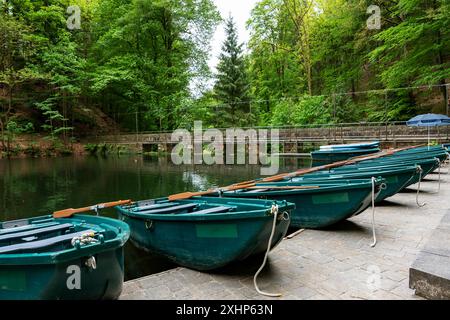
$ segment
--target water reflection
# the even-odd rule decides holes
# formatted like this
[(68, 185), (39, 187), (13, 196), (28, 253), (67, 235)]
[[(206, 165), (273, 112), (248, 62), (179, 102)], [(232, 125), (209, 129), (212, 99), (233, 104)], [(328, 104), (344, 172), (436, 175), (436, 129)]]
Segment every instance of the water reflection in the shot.
[[(168, 157), (158, 157), (125, 156), (127, 157), (72, 157), (41, 159), (0, 159), (0, 220), (4, 221), (47, 214), (59, 209), (80, 207), (101, 202), (123, 199), (139, 200), (165, 196), (178, 192), (203, 190), (213, 187), (222, 186), (259, 177), (261, 167), (254, 165), (202, 165), (174, 166)], [(126, 280), (168, 269), (173, 265), (161, 257), (144, 253), (128, 242), (125, 252), (126, 268)], [(310, 159), (294, 158), (280, 158), (280, 173), (310, 166)], [(106, 210), (101, 214), (115, 217), (114, 210)]]

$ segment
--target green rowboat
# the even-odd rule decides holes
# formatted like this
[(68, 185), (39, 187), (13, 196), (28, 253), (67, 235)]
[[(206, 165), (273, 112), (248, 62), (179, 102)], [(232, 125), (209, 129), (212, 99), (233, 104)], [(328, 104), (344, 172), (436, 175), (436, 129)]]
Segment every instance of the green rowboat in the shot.
[(44, 216), (0, 223), (0, 299), (17, 300), (40, 300), (81, 299), (85, 300), (96, 299), (113, 299), (118, 298), (122, 290), (124, 275), (123, 246), (128, 239), (130, 234), (129, 226), (118, 220), (94, 216), (75, 215), (71, 218), (60, 218), (56, 219), (51, 216)]
[(376, 153), (381, 150), (378, 148), (369, 148), (371, 149), (366, 149), (344, 150), (319, 150), (311, 152), (311, 156), (314, 163), (318, 163), (322, 164), (335, 162), (349, 159), (349, 158)]
[(278, 206), (275, 229), (271, 247), (272, 249), (282, 240), (286, 233), (290, 222), (290, 215), (295, 205), (284, 201), (277, 202), (273, 201), (199, 197), (195, 197), (190, 199), (170, 202), (167, 198), (140, 201), (132, 205), (116, 207), (119, 214), (120, 219), (129, 224), (131, 229), (131, 239), (137, 246), (154, 253), (160, 254), (180, 265), (199, 270), (209, 270), (222, 267), (234, 261), (242, 260), (251, 255), (264, 252), (267, 248), (273, 225), (274, 215), (272, 210), (274, 205)]
[(351, 165), (340, 167), (325, 171), (320, 171), (316, 173), (318, 174), (322, 173), (326, 174), (330, 173), (337, 174), (353, 173), (370, 172), (374, 173), (380, 170), (390, 170), (401, 169), (409, 166), (419, 166), (423, 171), (422, 178), (429, 174), (431, 172), (438, 168), (440, 162), (439, 162), (437, 158), (432, 159), (420, 159), (408, 161), (402, 161), (391, 163), (380, 162), (376, 163)]
[(376, 202), (379, 202), (398, 193), (413, 181), (418, 181), (419, 177), (419, 171), (417, 166), (406, 166), (402, 167), (398, 167), (382, 169), (361, 170), (330, 172), (323, 171), (304, 175), (299, 177), (292, 178), (286, 181), (295, 183), (302, 182), (307, 182), (311, 184), (326, 180), (330, 181), (356, 179), (369, 179), (373, 177), (380, 177), (385, 179), (385, 186), (381, 189), (376, 198)]
[[(366, 179), (357, 181), (348, 181), (345, 183), (334, 182), (324, 183), (318, 183), (307, 181), (296, 184), (287, 182), (273, 183), (257, 183), (255, 189), (241, 189), (222, 193), (221, 196), (226, 197), (244, 198), (245, 200), (253, 198), (277, 200), (284, 200), (294, 203), (296, 207), (291, 216), (291, 226), (298, 228), (323, 228), (349, 218), (362, 212), (371, 205), (372, 185), (371, 180)], [(375, 182), (375, 197), (380, 193), (383, 180), (378, 178)], [(303, 189), (293, 189), (297, 186), (307, 187)]]

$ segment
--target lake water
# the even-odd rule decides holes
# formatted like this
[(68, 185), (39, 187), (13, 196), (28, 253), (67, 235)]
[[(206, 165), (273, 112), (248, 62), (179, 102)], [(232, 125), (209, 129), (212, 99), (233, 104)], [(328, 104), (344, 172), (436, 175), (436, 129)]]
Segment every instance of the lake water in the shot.
[[(164, 196), (185, 191), (197, 191), (253, 179), (260, 176), (260, 167), (256, 165), (205, 165), (179, 166), (172, 164), (170, 157), (145, 157), (141, 156), (91, 157), (75, 157), (24, 159), (0, 159), (0, 220), (4, 221), (48, 214), (61, 209), (82, 207), (98, 203), (124, 199), (141, 200)], [(159, 256), (149, 254), (136, 248), (129, 241), (125, 248), (125, 281), (172, 268), (174, 264)], [(280, 173), (311, 166), (310, 159), (300, 158), (280, 158)], [(114, 209), (101, 211), (101, 215), (116, 217)]]

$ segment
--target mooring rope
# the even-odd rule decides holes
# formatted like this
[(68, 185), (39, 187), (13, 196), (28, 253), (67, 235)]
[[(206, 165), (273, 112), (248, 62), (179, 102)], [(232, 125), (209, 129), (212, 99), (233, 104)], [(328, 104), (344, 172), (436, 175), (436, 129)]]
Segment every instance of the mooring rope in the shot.
[(269, 240), (267, 249), (265, 254), (264, 259), (262, 264), (254, 276), (254, 286), (256, 290), (259, 294), (271, 297), (279, 297), (283, 295), (280, 293), (268, 293), (260, 290), (257, 284), (257, 278), (259, 274), (263, 269), (264, 268), (271, 248), (272, 240), (274, 235), (276, 224), (277, 217), (278, 213), (278, 205), (272, 205), (271, 212), (273, 215), (273, 221), (271, 234)]
[(376, 178), (374, 177), (372, 177), (372, 224), (373, 238), (373, 242), (370, 246), (374, 248), (377, 243), (377, 241), (375, 229), (375, 186)]
[(419, 202), (419, 197), (421, 185), (422, 176), (423, 170), (419, 164), (418, 166), (419, 174), (419, 178), (418, 187), (416, 195), (416, 202), (419, 207), (422, 207), (426, 205), (425, 201), (423, 204), (421, 204)]
[(71, 244), (74, 248), (75, 247), (79, 248), (80, 246), (98, 242), (98, 240), (93, 237), (95, 237), (95, 233), (93, 232), (88, 232), (73, 238), (72, 237)]
[(438, 188), (437, 193), (439, 193), (441, 188), (441, 166), (442, 164), (439, 158), (436, 158), (436, 159), (438, 163)]
[(450, 161), (450, 153), (448, 152), (446, 152), (447, 157), (446, 158), (444, 161), (444, 166), (448, 167), (447, 168), (447, 174), (450, 174), (450, 165), (449, 167)]

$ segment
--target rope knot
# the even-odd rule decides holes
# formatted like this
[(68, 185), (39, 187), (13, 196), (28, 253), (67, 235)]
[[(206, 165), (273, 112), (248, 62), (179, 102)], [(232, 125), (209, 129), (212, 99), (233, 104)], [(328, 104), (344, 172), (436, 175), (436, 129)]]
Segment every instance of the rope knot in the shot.
[(98, 240), (93, 237), (95, 237), (95, 233), (93, 232), (88, 232), (73, 238), (72, 237), (71, 244), (74, 247), (80, 248), (82, 245), (85, 245), (98, 242)]
[(278, 206), (277, 204), (273, 204), (271, 208), (271, 214), (273, 215), (277, 215), (278, 213)]

